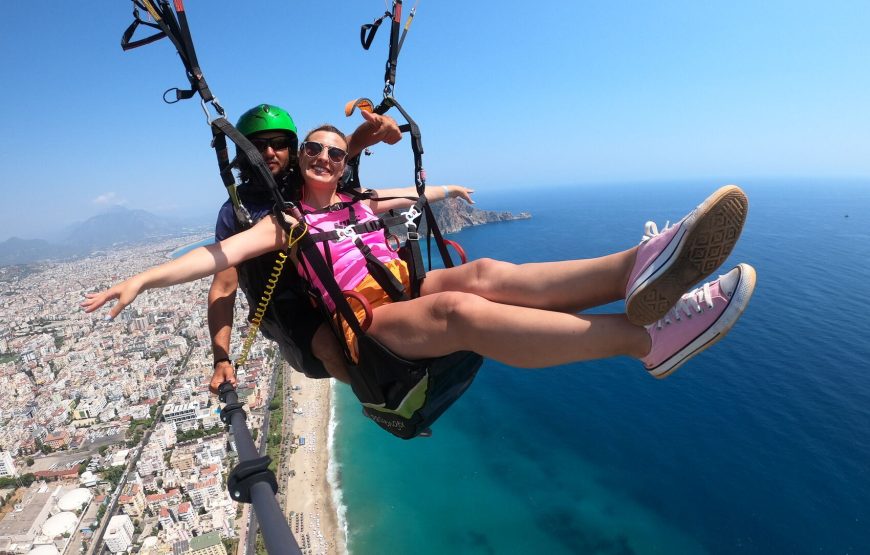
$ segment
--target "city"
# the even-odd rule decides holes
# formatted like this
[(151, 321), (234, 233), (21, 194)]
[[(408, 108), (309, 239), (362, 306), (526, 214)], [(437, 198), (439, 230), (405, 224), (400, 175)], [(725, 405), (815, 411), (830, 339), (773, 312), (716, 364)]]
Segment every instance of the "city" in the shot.
[[(197, 555), (235, 553), (241, 532), (247, 527), (247, 511), (229, 498), (225, 478), (236, 462), (231, 438), (220, 419), (218, 401), (207, 389), (213, 366), (204, 304), (210, 279), (166, 289), (149, 291), (114, 321), (83, 313), (78, 306), (85, 294), (164, 260), (175, 247), (201, 239), (202, 235), (95, 253), (86, 259), (0, 268), (0, 378), (6, 398), (0, 405), (0, 502), (0, 553), (67, 554), (89, 553), (193, 554)], [(257, 439), (279, 363), (269, 342), (255, 340), (248, 363), (239, 372), (239, 397), (246, 405), (248, 426)], [(235, 334), (245, 334), (247, 309), (239, 302)]]

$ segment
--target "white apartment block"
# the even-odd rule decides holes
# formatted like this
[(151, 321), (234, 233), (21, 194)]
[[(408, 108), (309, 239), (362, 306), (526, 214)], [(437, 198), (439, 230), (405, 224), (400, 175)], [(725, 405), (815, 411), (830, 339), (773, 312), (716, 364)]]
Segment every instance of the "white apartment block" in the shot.
[(93, 418), (97, 418), (106, 406), (106, 399), (102, 396), (98, 396), (91, 399), (84, 400), (78, 405), (74, 411), (74, 419), (79, 420)]
[(174, 446), (176, 442), (176, 436), (175, 427), (166, 423), (161, 423), (156, 428), (151, 437), (151, 441), (155, 442), (164, 450)]
[(172, 422), (179, 424), (195, 420), (200, 407), (198, 402), (191, 402), (193, 403), (177, 404), (167, 404), (163, 411), (163, 417), (165, 422)]
[(125, 515), (115, 515), (109, 522), (104, 538), (105, 544), (112, 553), (116, 553), (128, 551), (133, 543), (134, 526), (129, 516)]
[(190, 488), (187, 492), (193, 505), (197, 509), (202, 508), (211, 502), (215, 502), (220, 500), (224, 491), (222, 484), (219, 484), (217, 478), (213, 477), (202, 481)]
[(13, 458), (8, 451), (0, 451), (0, 477), (15, 477), (19, 475), (15, 467)]

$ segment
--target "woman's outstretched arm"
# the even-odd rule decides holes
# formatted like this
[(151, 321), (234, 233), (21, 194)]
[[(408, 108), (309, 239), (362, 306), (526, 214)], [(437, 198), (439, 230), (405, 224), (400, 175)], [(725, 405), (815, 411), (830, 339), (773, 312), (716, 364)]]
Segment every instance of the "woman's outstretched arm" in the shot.
[[(378, 189), (374, 191), (377, 196), (368, 201), (373, 212), (380, 214), (389, 210), (409, 207), (415, 203), (418, 196), (415, 187), (403, 187), (405, 188)], [(425, 194), (430, 203), (442, 201), (451, 198), (461, 198), (470, 204), (475, 204), (470, 195), (474, 193), (473, 189), (457, 185), (427, 185)], [(377, 197), (406, 197), (380, 201)]]
[(151, 268), (99, 293), (89, 293), (81, 304), (86, 313), (92, 312), (111, 300), (119, 300), (109, 312), (109, 317), (114, 318), (142, 292), (148, 289), (165, 287), (195, 280), (236, 265), (248, 259), (282, 248), (285, 244), (284, 233), (272, 217), (264, 218), (252, 228), (229, 238), (219, 243), (197, 248), (174, 260)]

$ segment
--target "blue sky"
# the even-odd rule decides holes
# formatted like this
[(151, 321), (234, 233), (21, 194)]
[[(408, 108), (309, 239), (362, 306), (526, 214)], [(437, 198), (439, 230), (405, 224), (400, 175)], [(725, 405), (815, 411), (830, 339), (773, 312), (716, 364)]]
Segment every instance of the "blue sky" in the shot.
[[(480, 3), (422, 0), (399, 61), (396, 96), (422, 126), (429, 183), (460, 183), (485, 191), (531, 185), (700, 179), (726, 182), (765, 177), (870, 178), (870, 2), (747, 1), (571, 2), (545, 3), (509, 1)], [(76, 3), (36, 0), (6, 3), (0, 23), (0, 61), (4, 84), (0, 89), (0, 159), (3, 167), (0, 239), (46, 237), (71, 222), (86, 219), (114, 203), (167, 215), (207, 220), (225, 198), (209, 144), (210, 133), (197, 101), (166, 105), (160, 98), (166, 88), (186, 85), (181, 63), (167, 39), (126, 53), (119, 46), (121, 33), (132, 20), (129, 1)], [(343, 103), (357, 96), (381, 97), (388, 30), (384, 25), (368, 53), (359, 44), (359, 27), (385, 11), (384, 1), (325, 2), (185, 0), (202, 70), (233, 122), (245, 109), (264, 101), (290, 109), (301, 131), (328, 121), (350, 131), (360, 120), (343, 116)], [(378, 147), (366, 161), (364, 180), (370, 186), (411, 185), (410, 146), (405, 140), (396, 147)]]

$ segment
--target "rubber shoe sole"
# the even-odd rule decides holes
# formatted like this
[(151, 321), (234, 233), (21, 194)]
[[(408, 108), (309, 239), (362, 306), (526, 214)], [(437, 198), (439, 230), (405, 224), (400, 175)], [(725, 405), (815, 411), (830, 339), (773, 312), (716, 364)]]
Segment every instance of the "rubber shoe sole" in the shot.
[(727, 185), (717, 190), (692, 212), (683, 223), (682, 235), (670, 249), (670, 253), (659, 257), (662, 261), (657, 260), (657, 267), (651, 267), (643, 273), (649, 274), (634, 291), (630, 292), (626, 299), (626, 313), (630, 322), (637, 325), (649, 325), (663, 317), (691, 287), (712, 274), (730, 255), (740, 235), (748, 213), (748, 200), (744, 192), (736, 185)]

